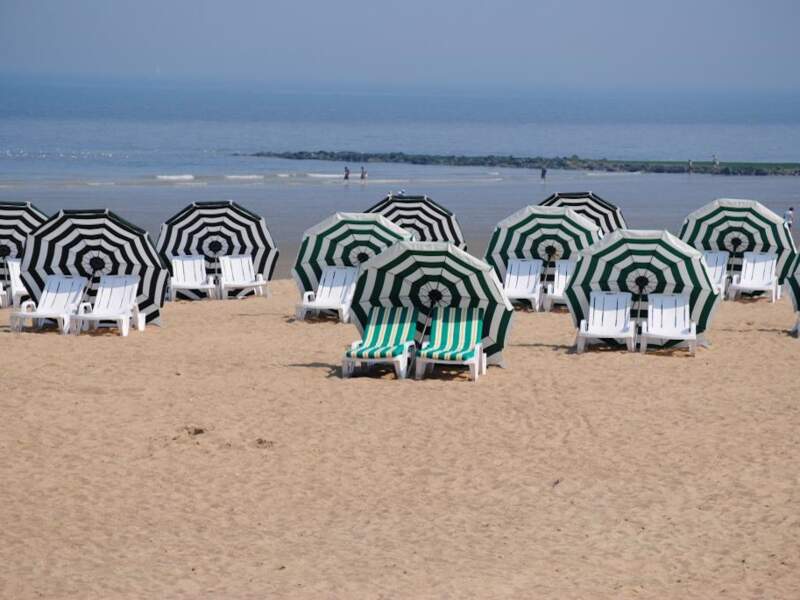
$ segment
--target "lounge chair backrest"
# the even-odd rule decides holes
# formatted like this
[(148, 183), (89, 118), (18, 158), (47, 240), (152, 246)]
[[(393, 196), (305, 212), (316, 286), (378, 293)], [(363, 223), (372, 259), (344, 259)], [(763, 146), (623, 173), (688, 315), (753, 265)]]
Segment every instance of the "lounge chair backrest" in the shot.
[(730, 254), (726, 251), (710, 251), (702, 253), (706, 264), (708, 274), (712, 284), (719, 289), (722, 287), (727, 276), (727, 266)]
[(253, 282), (256, 278), (252, 256), (248, 255), (238, 255), (236, 256), (223, 256), (219, 257), (219, 261), (221, 270), (221, 276), (224, 281), (228, 283), (237, 283), (235, 282), (248, 283)]
[(375, 307), (370, 310), (368, 324), (364, 331), (363, 340), (363, 346), (394, 346), (407, 342), (413, 341), (415, 336), (418, 313), (416, 309), (408, 307)]
[(740, 283), (770, 284), (775, 280), (775, 276), (777, 263), (777, 255), (773, 253), (744, 252), (740, 278)]
[(358, 271), (357, 267), (338, 267), (326, 266), (323, 270), (315, 297), (316, 301), (326, 301), (346, 303), (354, 294), (356, 278)]
[(504, 283), (505, 291), (529, 292), (536, 289), (536, 286), (540, 285), (543, 265), (543, 261), (536, 259), (521, 259), (511, 258), (508, 262)]
[(438, 308), (434, 310), (431, 320), (429, 341), (432, 346), (440, 349), (445, 348), (449, 351), (458, 352), (471, 349), (481, 342), (483, 335), (483, 309), (473, 308)]
[(56, 275), (47, 276), (44, 289), (37, 305), (37, 310), (41, 312), (62, 312), (69, 307), (74, 306), (77, 310), (77, 305), (80, 303), (87, 280), (83, 277), (72, 277)]
[(576, 262), (574, 261), (564, 259), (556, 261), (554, 273), (553, 286), (553, 294), (559, 296), (563, 296), (568, 282), (575, 268)]
[(26, 288), (25, 288), (21, 278), (21, 259), (9, 258), (6, 261), (7, 270), (10, 282), (10, 288), (12, 295), (19, 292), (25, 292)]
[(137, 290), (139, 282), (139, 277), (134, 275), (125, 275), (123, 276), (102, 276), (100, 280), (93, 304), (93, 311), (96, 313), (107, 313), (116, 314), (131, 310), (136, 303), (137, 294)]
[(590, 331), (613, 333), (627, 330), (630, 325), (630, 318), (632, 295), (626, 292), (611, 292), (593, 291), (590, 295), (590, 302), (588, 324)]
[(205, 262), (205, 257), (198, 255), (189, 255), (187, 256), (179, 256), (171, 258), (172, 272), (172, 276), (177, 284), (181, 285), (202, 284), (207, 283), (207, 276)]
[(691, 330), (691, 314), (689, 296), (685, 294), (649, 294), (648, 299), (648, 313), (647, 320), (649, 332), (662, 332), (684, 334)]

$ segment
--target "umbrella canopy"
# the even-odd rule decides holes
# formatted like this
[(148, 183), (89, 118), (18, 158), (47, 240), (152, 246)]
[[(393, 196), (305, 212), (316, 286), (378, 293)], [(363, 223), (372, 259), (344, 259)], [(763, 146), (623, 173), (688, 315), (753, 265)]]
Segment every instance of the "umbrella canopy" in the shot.
[(411, 233), (416, 241), (442, 241), (451, 243), (465, 250), (466, 246), (462, 232), (457, 220), (452, 212), (438, 204), (428, 197), (423, 195), (415, 195), (391, 194), (367, 210), (368, 213), (376, 213), (381, 214), (391, 221)]
[[(271, 280), (279, 252), (263, 217), (231, 201), (194, 202), (169, 219), (162, 225), (157, 245), (158, 249), (167, 260), (180, 255), (204, 255), (208, 274), (218, 274), (218, 257), (223, 256), (248, 254), (252, 256), (256, 274), (262, 274), (266, 280)], [(205, 296), (200, 291), (189, 290), (178, 294), (194, 300)]]
[(379, 214), (361, 213), (336, 213), (307, 230), (304, 234), (292, 274), (301, 293), (316, 290), (324, 266), (347, 266), (358, 267), (397, 242), (410, 239), (411, 234)]
[(779, 275), (779, 282), (783, 284), (789, 272), (796, 250), (790, 231), (781, 217), (756, 201), (736, 199), (718, 199), (689, 214), (683, 224), (679, 237), (688, 244), (701, 250), (724, 250), (730, 252), (731, 256), (729, 266), (734, 272), (741, 269), (742, 257), (745, 252), (772, 252), (778, 255), (777, 271)]
[(499, 362), (508, 336), (513, 310), (492, 267), (487, 263), (446, 242), (415, 242), (405, 241), (398, 243), (365, 263), (357, 281), (351, 309), (356, 325), (362, 334), (369, 317), (370, 308), (377, 307), (408, 306), (418, 308), (420, 316), (417, 326), (416, 342), (421, 342), (429, 326), (429, 320), (433, 309), (439, 307), (484, 308), (483, 337), (484, 350), (493, 362)]
[(47, 220), (46, 216), (29, 202), (22, 202), (0, 201), (0, 282), (7, 282), (8, 274), (6, 263), (7, 258), (21, 258), (28, 235), (43, 224)]
[(618, 230), (608, 235), (584, 252), (567, 287), (566, 299), (576, 327), (588, 314), (589, 300), (591, 291), (620, 291), (629, 292), (633, 295), (632, 314), (633, 319), (647, 319), (647, 295), (653, 293), (684, 293), (689, 295), (692, 320), (696, 322), (698, 334), (705, 331), (709, 324), (718, 296), (714, 286), (708, 276), (701, 253), (666, 231)]
[(600, 229), (603, 235), (607, 234), (618, 229), (623, 229), (627, 227), (621, 211), (618, 207), (590, 192), (564, 193), (555, 193), (541, 202), (539, 206), (560, 206), (572, 208), (581, 215), (594, 221)]
[(27, 288), (38, 302), (47, 275), (83, 276), (88, 278), (90, 282), (87, 299), (94, 296), (101, 275), (138, 275), (140, 279), (137, 298), (139, 310), (149, 322), (159, 319), (168, 275), (166, 265), (154, 246), (147, 232), (121, 218), (108, 209), (94, 210), (63, 210), (52, 216), (28, 237), (23, 256), (22, 275)]
[(792, 267), (786, 281), (793, 304), (795, 312), (800, 312), (800, 255), (796, 256)]
[(527, 259), (540, 259), (550, 266), (558, 259), (576, 259), (579, 253), (599, 240), (601, 236), (600, 231), (595, 223), (570, 208), (561, 207), (529, 206), (520, 210), (498, 223), (488, 245), (485, 259), (495, 270), (500, 280), (504, 280), (508, 262), (510, 258)]

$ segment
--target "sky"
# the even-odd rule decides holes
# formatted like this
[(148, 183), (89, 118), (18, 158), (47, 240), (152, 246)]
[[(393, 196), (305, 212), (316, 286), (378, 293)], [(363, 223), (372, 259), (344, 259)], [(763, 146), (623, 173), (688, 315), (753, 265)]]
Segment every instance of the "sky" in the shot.
[(0, 73), (44, 78), (64, 77), (218, 81), (322, 85), (334, 83), (376, 85), (556, 87), (726, 89), (800, 90), (800, 2), (796, 0), (478, 0), (289, 0), (69, 0), (0, 0)]

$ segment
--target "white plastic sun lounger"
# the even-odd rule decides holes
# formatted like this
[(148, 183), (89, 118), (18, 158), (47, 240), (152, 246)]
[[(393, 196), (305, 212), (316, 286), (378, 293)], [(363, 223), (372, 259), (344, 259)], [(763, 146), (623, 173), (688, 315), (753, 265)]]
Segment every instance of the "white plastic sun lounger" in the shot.
[(773, 253), (765, 253), (745, 252), (743, 258), (741, 273), (736, 274), (728, 288), (728, 296), (729, 300), (735, 300), (740, 292), (766, 292), (771, 294), (771, 302), (774, 302), (781, 297), (776, 270), (777, 266), (777, 255)]
[(508, 262), (504, 283), (504, 293), (510, 302), (523, 300), (531, 302), (534, 311), (540, 311), (542, 299), (542, 290), (541, 279), (543, 267), (543, 262), (538, 259), (517, 259), (511, 258)]
[(0, 308), (10, 306), (19, 309), (22, 298), (29, 295), (21, 279), (21, 260), (9, 258), (5, 260), (9, 279), (8, 288), (4, 288), (2, 280), (0, 283)]
[(47, 277), (44, 289), (39, 300), (38, 304), (32, 300), (22, 302), (19, 310), (10, 315), (10, 328), (14, 331), (21, 331), (27, 320), (31, 320), (33, 325), (37, 328), (41, 328), (46, 320), (56, 320), (62, 335), (69, 332), (71, 318), (75, 315), (87, 283), (86, 278), (52, 275)]
[(140, 277), (132, 275), (124, 276), (102, 276), (99, 283), (94, 303), (84, 302), (79, 305), (78, 314), (72, 317), (71, 332), (75, 335), (86, 329), (96, 329), (102, 321), (110, 321), (115, 322), (121, 336), (128, 336), (131, 320), (140, 332), (144, 330), (144, 316), (139, 314), (137, 303), (137, 291)]
[(565, 296), (566, 286), (575, 268), (576, 262), (569, 260), (558, 260), (555, 264), (554, 277), (553, 281), (548, 283), (543, 302), (544, 310), (549, 312), (556, 303), (565, 303)]
[(219, 261), (220, 267), (219, 290), (221, 299), (228, 299), (228, 290), (237, 289), (254, 290), (257, 296), (269, 296), (268, 283), (262, 274), (256, 274), (252, 257), (248, 255), (239, 255), (237, 256), (220, 256)]
[(727, 270), (729, 255), (728, 251), (706, 251), (703, 255), (706, 265), (708, 274), (712, 284), (716, 287), (721, 297), (725, 297), (728, 277)]
[(635, 351), (636, 331), (630, 317), (632, 297), (630, 293), (624, 292), (608, 292), (596, 291), (590, 293), (590, 302), (588, 318), (582, 320), (578, 329), (576, 339), (576, 349), (578, 353), (582, 353), (587, 343), (596, 343), (604, 339), (624, 339), (630, 352)]
[(216, 297), (216, 284), (212, 275), (207, 275), (204, 257), (199, 255), (189, 255), (185, 256), (179, 256), (171, 258), (172, 274), (170, 281), (170, 300), (175, 301), (177, 296), (177, 292), (183, 290), (200, 290), (206, 293), (207, 297), (211, 299)]
[(641, 353), (646, 353), (648, 340), (669, 341), (676, 341), (686, 342), (692, 355), (696, 353), (697, 341), (696, 323), (691, 321), (691, 316), (689, 296), (685, 294), (649, 294), (648, 299), (648, 312), (647, 321), (642, 323), (639, 341)]
[(304, 292), (302, 302), (296, 308), (296, 315), (299, 320), (304, 320), (308, 312), (317, 313), (322, 310), (330, 310), (338, 312), (340, 322), (347, 323), (349, 319), (350, 306), (353, 297), (358, 271), (356, 267), (330, 267), (324, 267), (316, 292)]

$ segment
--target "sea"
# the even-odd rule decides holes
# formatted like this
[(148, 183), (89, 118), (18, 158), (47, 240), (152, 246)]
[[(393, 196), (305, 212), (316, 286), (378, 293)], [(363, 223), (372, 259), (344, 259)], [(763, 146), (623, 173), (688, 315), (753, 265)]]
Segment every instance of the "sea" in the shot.
[(336, 211), (363, 211), (391, 192), (426, 194), (456, 213), (472, 253), (482, 255), (495, 223), (526, 205), (538, 203), (553, 192), (592, 191), (620, 206), (630, 227), (678, 230), (686, 213), (718, 197), (757, 199), (780, 214), (790, 206), (800, 207), (800, 177), (621, 173), (549, 170), (543, 182), (539, 170), (368, 163), (366, 181), (357, 179), (361, 164), (350, 164), (351, 181), (343, 181), (344, 163), (247, 157), (257, 151), (337, 150), (471, 155), (562, 156), (638, 160), (730, 161), (800, 162), (800, 93), (753, 91), (718, 92), (554, 89), (336, 87), (196, 82), (34, 79), (0, 75), (0, 200), (29, 200), (48, 214), (63, 208), (109, 208), (157, 236), (162, 222), (191, 201), (233, 200), (264, 216), (282, 254), (275, 275), (287, 278), (304, 230)]

